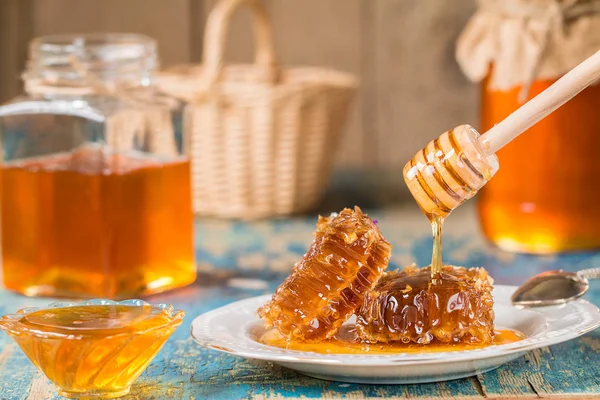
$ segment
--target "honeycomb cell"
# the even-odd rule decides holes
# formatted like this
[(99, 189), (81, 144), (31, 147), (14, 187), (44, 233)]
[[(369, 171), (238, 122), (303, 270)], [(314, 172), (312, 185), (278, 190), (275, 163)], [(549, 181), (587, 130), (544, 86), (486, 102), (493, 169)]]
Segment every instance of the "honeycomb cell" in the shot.
[(372, 343), (382, 343), (395, 342), (428, 344), (434, 341), (446, 343), (492, 343), (494, 336), (494, 319), (492, 291), (492, 280), (483, 268), (472, 268), (468, 270), (462, 267), (443, 266), (440, 274), (432, 280), (430, 267), (419, 269), (413, 265), (400, 272), (387, 273), (380, 279), (374, 289), (365, 296), (364, 302), (357, 316), (357, 332), (360, 340)]
[(381, 234), (376, 224), (356, 206), (354, 210), (346, 209), (329, 217), (319, 217), (315, 239), (301, 261), (293, 269), (290, 275), (278, 288), (270, 301), (260, 308), (258, 312), (268, 325), (277, 328), (279, 332), (290, 340), (303, 341), (318, 341), (330, 338), (335, 335), (341, 326), (363, 303), (364, 296), (374, 285), (387, 267), (392, 247)]

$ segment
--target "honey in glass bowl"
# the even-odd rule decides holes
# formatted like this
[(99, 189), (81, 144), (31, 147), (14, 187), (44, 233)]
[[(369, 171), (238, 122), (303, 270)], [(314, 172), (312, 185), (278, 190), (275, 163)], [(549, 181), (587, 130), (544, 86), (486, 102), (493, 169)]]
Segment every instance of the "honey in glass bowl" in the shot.
[(0, 328), (13, 338), (30, 360), (57, 386), (60, 395), (70, 398), (90, 397), (99, 398), (113, 398), (127, 395), (132, 384), (146, 368), (170, 336), (182, 322), (185, 313), (165, 304), (152, 305), (140, 300), (128, 300), (121, 302), (105, 300), (91, 300), (83, 303), (55, 303), (43, 309), (33, 308), (20, 310), (14, 314), (3, 316), (0, 320)]

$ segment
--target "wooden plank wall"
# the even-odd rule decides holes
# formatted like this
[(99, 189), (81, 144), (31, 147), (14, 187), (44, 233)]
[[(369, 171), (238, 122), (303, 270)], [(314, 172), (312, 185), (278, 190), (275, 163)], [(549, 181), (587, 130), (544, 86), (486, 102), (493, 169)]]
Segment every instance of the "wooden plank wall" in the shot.
[(4, 0), (0, 2), (0, 103), (15, 95), (20, 92), (20, 75), (27, 56), (27, 43), (33, 35), (32, 28), (33, 24), (31, 20), (33, 5), (31, 0)]
[[(474, 0), (454, 0), (450, 2), (430, 0), (264, 0), (272, 20), (278, 57), (284, 65), (320, 65), (335, 68), (356, 74), (361, 79), (361, 88), (348, 123), (345, 140), (338, 155), (340, 164), (355, 167), (381, 167), (400, 170), (406, 160), (428, 141), (443, 131), (463, 123), (478, 124), (478, 88), (464, 78), (454, 60), (454, 41), (475, 8)], [(6, 100), (19, 91), (18, 76), (25, 59), (25, 43), (32, 37), (47, 34), (81, 32), (116, 31), (140, 32), (155, 37), (159, 43), (163, 65), (201, 60), (202, 26), (215, 0), (1, 0), (0, 8), (0, 100)], [(251, 22), (248, 13), (235, 14), (226, 55), (232, 62), (248, 62), (252, 60), (253, 42), (251, 35)]]

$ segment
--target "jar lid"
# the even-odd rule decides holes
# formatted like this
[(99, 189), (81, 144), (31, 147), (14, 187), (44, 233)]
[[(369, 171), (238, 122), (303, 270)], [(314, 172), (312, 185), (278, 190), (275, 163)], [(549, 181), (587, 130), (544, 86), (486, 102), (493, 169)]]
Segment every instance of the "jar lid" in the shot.
[(37, 85), (28, 86), (48, 86), (87, 87), (92, 84), (99, 85), (117, 85), (128, 84), (132, 86), (148, 86), (154, 72), (158, 67), (157, 47), (156, 41), (144, 35), (134, 34), (107, 33), (103, 34), (62, 35), (44, 36), (32, 40), (29, 47), (29, 57), (23, 77), (26, 84), (36, 81)]

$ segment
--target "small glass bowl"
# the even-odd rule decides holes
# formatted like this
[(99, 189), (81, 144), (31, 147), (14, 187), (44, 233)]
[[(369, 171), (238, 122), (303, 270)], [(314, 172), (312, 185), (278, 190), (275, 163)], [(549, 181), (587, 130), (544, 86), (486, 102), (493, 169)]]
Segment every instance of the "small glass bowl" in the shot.
[(116, 398), (127, 394), (132, 384), (146, 368), (170, 336), (182, 323), (184, 312), (165, 304), (150, 304), (141, 300), (127, 300), (119, 302), (101, 299), (95, 299), (83, 302), (65, 302), (53, 303), (44, 308), (26, 308), (0, 318), (0, 326), (20, 347), (27, 356), (57, 387), (60, 395), (70, 398), (88, 397), (97, 398)]

